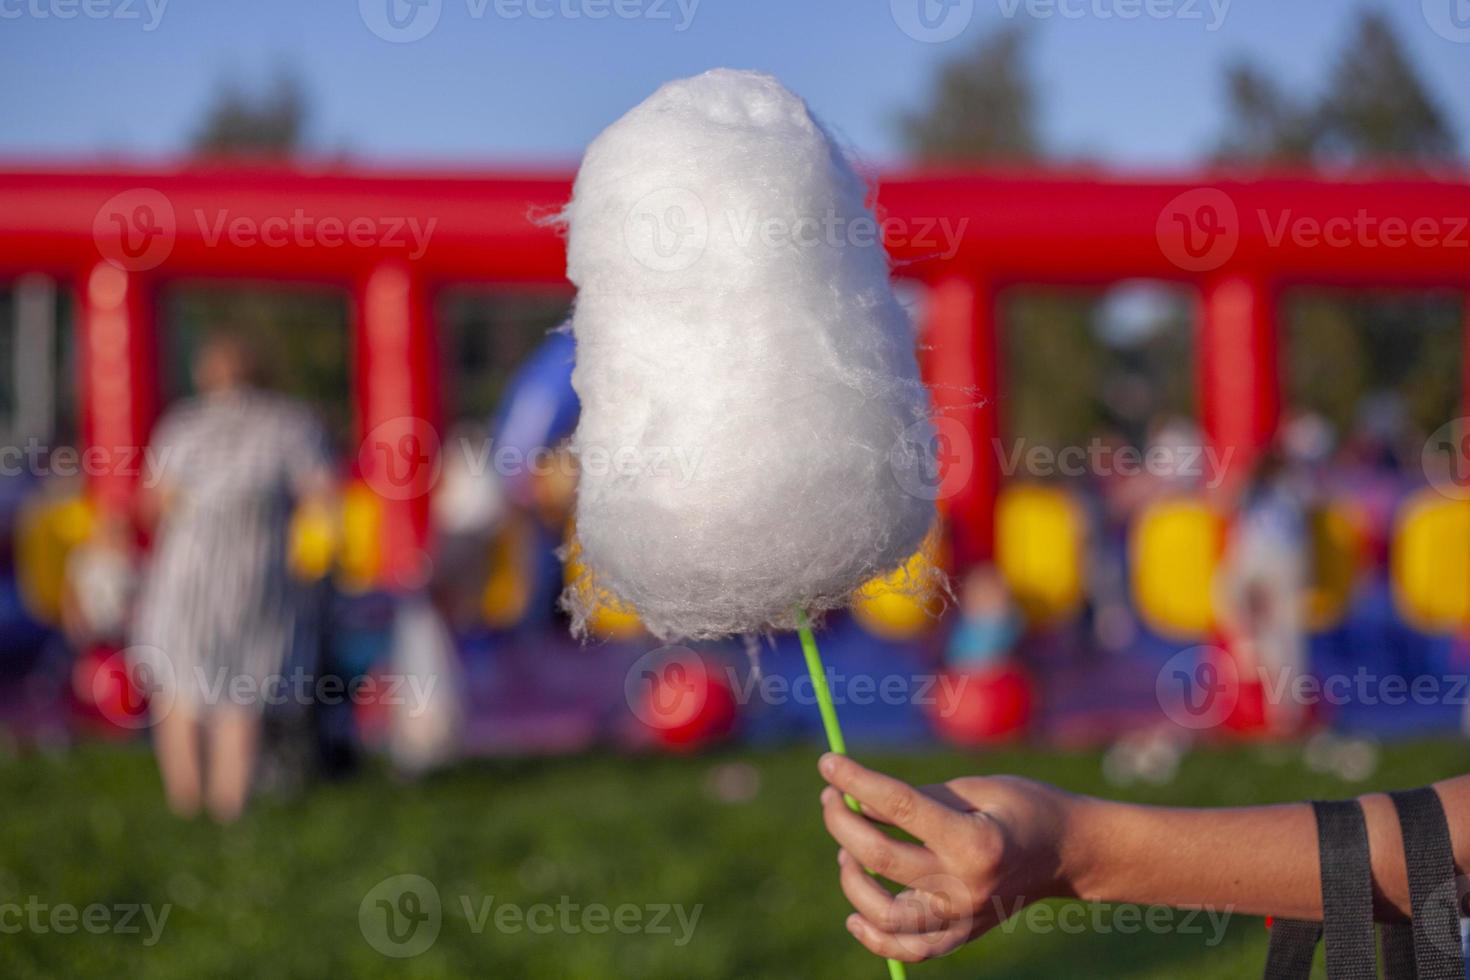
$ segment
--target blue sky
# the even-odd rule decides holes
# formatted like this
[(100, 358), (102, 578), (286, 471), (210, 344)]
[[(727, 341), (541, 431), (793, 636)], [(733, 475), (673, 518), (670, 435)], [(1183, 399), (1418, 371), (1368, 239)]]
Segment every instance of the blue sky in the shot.
[[(221, 79), (257, 84), (281, 64), (295, 68), (313, 97), (313, 143), (371, 162), (448, 164), (574, 163), (593, 135), (665, 80), (722, 65), (765, 69), (784, 80), (872, 163), (899, 160), (902, 152), (893, 121), (899, 110), (922, 101), (936, 66), (999, 24), (1023, 22), (1031, 29), (1044, 130), (1052, 146), (1068, 156), (1087, 156), (1124, 169), (1188, 167), (1210, 146), (1222, 120), (1222, 66), (1243, 55), (1260, 62), (1299, 94), (1319, 85), (1361, 6), (1342, 0), (955, 0), (947, 12), (934, 0), (417, 0), (391, 0), (411, 31), (433, 23), (425, 37), (401, 44), (382, 39), (368, 25), (385, 26), (383, 0), (0, 0), (0, 157), (84, 158), (112, 154), (151, 158), (177, 154)], [(1465, 147), (1470, 147), (1470, 25), (1468, 0), (1381, 0), (1364, 5), (1387, 11), (1420, 72), (1440, 98)], [(909, 36), (918, 2), (950, 17), (937, 23), (958, 36), (934, 44)], [(1144, 13), (1124, 19), (1131, 3)]]

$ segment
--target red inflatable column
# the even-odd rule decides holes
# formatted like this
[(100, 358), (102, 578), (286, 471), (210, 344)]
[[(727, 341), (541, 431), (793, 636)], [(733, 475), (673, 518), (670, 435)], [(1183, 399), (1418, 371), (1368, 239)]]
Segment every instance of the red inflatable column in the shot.
[(922, 339), (924, 373), (932, 392), (940, 469), (934, 495), (950, 523), (956, 571), (992, 557), (994, 546), (994, 513), (1000, 475), (995, 443), (1000, 434), (997, 404), (999, 383), (996, 300), (987, 283), (954, 275), (935, 282), (929, 293)]
[(427, 571), (430, 497), (439, 476), (438, 404), (435, 395), (436, 355), (427, 289), (406, 263), (386, 261), (375, 266), (357, 283), (355, 301), (358, 420), (360, 436), (358, 467), (365, 482), (376, 492), (383, 504), (383, 584), (390, 587), (413, 587), (421, 584)]
[(78, 359), (81, 418), (82, 463), (91, 497), (100, 504), (126, 506), (138, 485), (144, 466), (142, 451), (147, 445), (157, 406), (154, 381), (154, 339), (151, 292), (145, 279), (103, 260), (79, 274), (80, 354)]
[(1254, 460), (1275, 436), (1280, 413), (1277, 328), (1273, 293), (1260, 277), (1231, 274), (1209, 281), (1204, 285), (1199, 349), (1200, 365), (1200, 415), (1205, 434), (1221, 456), (1227, 475), (1226, 486), (1234, 486), (1249, 473)]

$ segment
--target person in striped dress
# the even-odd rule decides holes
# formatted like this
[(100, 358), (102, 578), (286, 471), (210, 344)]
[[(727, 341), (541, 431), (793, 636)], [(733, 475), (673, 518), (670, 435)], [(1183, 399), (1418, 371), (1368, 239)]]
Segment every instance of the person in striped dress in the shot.
[(150, 484), (144, 491), (144, 516), (156, 522), (155, 540), (140, 597), (130, 653), (135, 673), (149, 688), (155, 748), (169, 804), (179, 815), (193, 816), (203, 805), (215, 819), (226, 823), (238, 817), (247, 801), (258, 745), (262, 709), (270, 698), (296, 689), (282, 683), (281, 668), (292, 643), (297, 593), (288, 571), (288, 531), (294, 505), (305, 500), (322, 505), (333, 484), (322, 431), (305, 406), (255, 387), (252, 355), (241, 338), (220, 332), (206, 341), (192, 365), (197, 395), (172, 406), (155, 428), (150, 447)]

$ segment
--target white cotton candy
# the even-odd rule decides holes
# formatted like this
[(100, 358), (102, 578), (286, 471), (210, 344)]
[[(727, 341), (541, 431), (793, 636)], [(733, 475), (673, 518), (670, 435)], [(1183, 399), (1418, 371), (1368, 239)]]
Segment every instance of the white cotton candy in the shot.
[[(934, 518), (927, 395), (918, 378), (913, 327), (890, 288), (888, 263), (862, 181), (802, 100), (764, 73), (718, 70), (665, 85), (603, 132), (587, 149), (568, 208), (568, 276), (578, 289), (572, 325), (577, 345), (573, 382), (583, 409), (572, 446), (582, 465), (575, 518), (582, 559), (596, 587), (635, 609), (649, 630), (660, 638), (707, 638), (795, 625), (795, 609), (813, 612), (844, 606), (861, 583), (897, 567), (919, 547)], [(595, 590), (576, 587), (564, 597), (580, 632), (591, 610)]]

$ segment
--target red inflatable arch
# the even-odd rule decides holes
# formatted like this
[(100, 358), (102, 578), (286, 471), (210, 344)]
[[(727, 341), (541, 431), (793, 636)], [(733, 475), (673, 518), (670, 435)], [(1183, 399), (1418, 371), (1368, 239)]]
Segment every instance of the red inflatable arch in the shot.
[[(1275, 302), (1281, 287), (1300, 284), (1470, 289), (1470, 179), (1380, 175), (1350, 178), (1283, 176), (1251, 180), (1212, 174), (1166, 179), (1131, 179), (1085, 174), (894, 173), (879, 180), (878, 204), (899, 273), (930, 286), (925, 371), (936, 384), (937, 408), (967, 434), (972, 474), (948, 501), (960, 563), (991, 554), (999, 467), (990, 441), (1000, 433), (996, 296), (1012, 284), (1093, 284), (1148, 277), (1192, 284), (1200, 296), (1199, 413), (1210, 440), (1235, 450), (1231, 465), (1242, 468), (1274, 431), (1279, 410)], [(345, 286), (353, 300), (356, 421), (360, 437), (391, 419), (439, 420), (431, 296), (448, 283), (564, 284), (563, 241), (531, 218), (555, 211), (569, 196), (570, 174), (513, 172), (468, 174), (317, 169), (266, 169), (194, 164), (174, 169), (0, 168), (0, 281), (38, 271), (70, 284), (78, 297), (83, 440), (89, 446), (120, 449), (144, 444), (156, 413), (154, 300), (159, 284), (178, 277), (302, 280)], [(386, 502), (385, 575), (413, 569), (428, 532), (428, 501), (422, 495)], [(411, 259), (390, 225), (412, 219), (434, 229), (421, 255)], [(129, 495), (132, 477), (120, 473), (93, 479), (92, 492), (105, 498)], [(307, 217), (323, 236), (311, 246), (292, 243), (288, 227), (296, 214)], [(255, 230), (245, 237), (219, 234), (221, 216)], [(353, 237), (354, 222), (375, 222), (373, 234)]]

